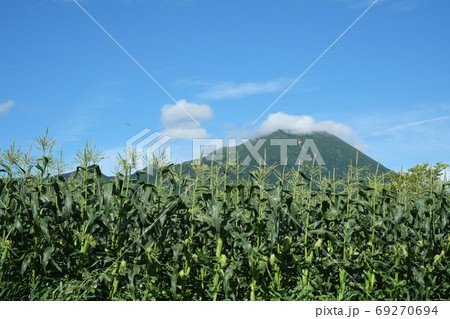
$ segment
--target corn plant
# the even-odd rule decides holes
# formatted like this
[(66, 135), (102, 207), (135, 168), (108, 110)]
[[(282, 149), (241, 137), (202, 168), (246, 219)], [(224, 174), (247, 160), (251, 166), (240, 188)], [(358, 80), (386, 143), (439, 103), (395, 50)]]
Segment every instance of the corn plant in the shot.
[[(61, 177), (60, 161), (51, 154), (55, 142), (46, 135), (35, 141), (39, 155), (33, 157), (30, 152), (24, 153), (14, 145), (0, 153), (0, 300), (444, 300), (450, 298), (450, 222), (450, 184), (439, 175), (449, 167), (443, 164), (418, 166), (406, 173), (368, 174), (365, 169), (355, 165), (350, 167), (347, 176), (325, 175), (320, 167), (304, 165), (290, 171), (277, 167), (262, 166), (245, 175), (242, 167), (213, 161), (196, 165), (174, 165), (161, 158), (153, 159), (154, 176), (147, 176), (143, 170), (133, 174), (134, 166), (129, 156), (119, 158), (120, 169), (114, 178), (104, 178), (99, 166), (102, 154), (86, 143), (85, 148), (77, 153), (77, 168), (71, 176)], [(268, 176), (273, 173), (277, 182), (268, 181)]]

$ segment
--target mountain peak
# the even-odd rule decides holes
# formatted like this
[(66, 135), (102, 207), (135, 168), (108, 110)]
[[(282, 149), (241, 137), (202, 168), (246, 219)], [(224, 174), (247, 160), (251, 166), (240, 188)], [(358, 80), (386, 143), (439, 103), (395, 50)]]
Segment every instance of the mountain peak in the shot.
[(279, 129), (269, 134), (261, 136), (261, 137), (266, 138), (288, 138), (309, 137), (314, 137), (315, 135), (332, 136), (337, 138), (336, 136), (325, 131), (314, 131), (306, 133), (307, 132), (301, 133), (289, 133), (281, 129)]
[[(270, 134), (251, 139), (251, 143), (244, 143), (237, 146), (235, 151), (230, 153), (237, 154), (237, 158), (242, 159), (242, 165), (257, 166), (261, 164), (284, 166), (289, 169), (313, 160), (316, 164), (324, 166), (325, 171), (331, 172), (335, 171), (338, 174), (346, 174), (350, 165), (357, 165), (359, 167), (367, 167), (369, 172), (373, 173), (377, 172), (382, 173), (388, 172), (388, 169), (371, 158), (336, 136), (325, 131), (316, 131), (308, 133), (295, 134), (286, 132), (282, 129), (278, 129)], [(218, 153), (224, 154), (228, 154), (229, 150), (226, 147)], [(286, 139), (285, 144), (281, 140)]]

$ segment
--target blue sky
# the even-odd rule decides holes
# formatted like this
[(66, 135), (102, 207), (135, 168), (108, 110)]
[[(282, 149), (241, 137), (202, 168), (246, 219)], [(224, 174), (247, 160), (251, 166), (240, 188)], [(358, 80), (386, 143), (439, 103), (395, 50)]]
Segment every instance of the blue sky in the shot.
[(127, 140), (146, 128), (173, 136), (172, 147), (175, 159), (187, 159), (193, 138), (252, 137), (280, 128), (288, 131), (326, 129), (356, 146), (391, 169), (408, 168), (423, 162), (450, 162), (450, 21), (450, 2), (446, 0), (380, 0), (289, 90), (256, 123), (252, 124), (373, 2), (364, 0), (205, 1), (201, 0), (80, 0), (79, 4), (164, 88), (165, 92), (71, 0), (1, 0), (0, 8), (0, 147), (3, 151), (14, 141), (26, 149), (36, 136), (42, 136), (47, 126), (58, 142), (57, 150), (62, 147), (66, 160), (70, 163), (77, 149), (82, 148), (86, 139), (111, 156), (102, 163), (106, 172), (112, 168), (115, 153), (124, 148)]

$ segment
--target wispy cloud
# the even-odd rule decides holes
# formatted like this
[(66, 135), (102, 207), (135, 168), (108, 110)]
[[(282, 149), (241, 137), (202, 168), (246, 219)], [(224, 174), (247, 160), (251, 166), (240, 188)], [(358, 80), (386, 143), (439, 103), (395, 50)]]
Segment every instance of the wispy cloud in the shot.
[(190, 103), (183, 99), (174, 104), (166, 104), (161, 109), (161, 120), (165, 128), (164, 134), (168, 135), (174, 138), (188, 139), (197, 138), (207, 138), (209, 135), (206, 130), (200, 127), (193, 122), (187, 114), (180, 109), (180, 105), (199, 121), (212, 119), (213, 115), (213, 110), (209, 105), (205, 104)]
[(414, 10), (424, 5), (428, 5), (436, 0), (397, 0), (399, 1), (394, 1), (391, 5), (393, 8), (399, 11), (409, 11)]
[(122, 99), (116, 93), (110, 92), (116, 88), (116, 84), (105, 83), (101, 86), (93, 88), (92, 93), (86, 94), (87, 97), (74, 102), (68, 101), (66, 114), (63, 121), (57, 121), (53, 126), (57, 131), (57, 137), (59, 141), (66, 142), (71, 142), (82, 141), (95, 131), (95, 127), (96, 127), (103, 122), (105, 112), (113, 112), (112, 109), (121, 103)]
[(212, 100), (234, 99), (241, 98), (253, 95), (260, 94), (264, 94), (276, 92), (281, 90), (292, 81), (290, 80), (282, 79), (263, 82), (247, 82), (241, 83), (225, 82), (214, 85), (203, 92), (197, 95), (198, 98)]
[(338, 137), (344, 140), (360, 150), (364, 150), (367, 149), (367, 145), (354, 133), (351, 127), (345, 124), (335, 122), (330, 120), (326, 121), (318, 122), (310, 116), (306, 115), (292, 115), (281, 112), (270, 114), (261, 124), (256, 130), (254, 134), (258, 136), (269, 134), (279, 129), (281, 129), (287, 133), (294, 134), (298, 134), (311, 133), (317, 131), (325, 131)]
[(58, 140), (65, 142), (74, 142), (81, 141), (86, 138), (90, 127), (94, 126), (97, 118), (96, 112), (92, 110), (85, 110), (84, 113), (79, 113), (72, 115), (67, 122), (56, 125), (60, 133), (58, 136)]
[[(418, 8), (421, 6), (429, 4), (436, 0), (389, 0), (391, 1), (383, 0), (379, 0), (377, 4), (382, 4), (389, 3), (390, 7), (395, 10), (402, 11), (410, 11)], [(331, 2), (338, 2), (346, 4), (349, 8), (360, 8), (368, 5), (375, 0), (325, 0)]]
[(429, 123), (440, 121), (449, 120), (450, 116), (442, 116), (444, 117), (439, 117), (431, 119), (424, 120), (411, 122), (398, 125), (392, 127), (384, 130), (373, 133), (365, 137), (370, 137), (384, 135), (389, 134), (393, 132), (403, 130), (412, 127), (418, 126)]
[(9, 100), (3, 103), (0, 103), (0, 115), (6, 113), (15, 106), (15, 101), (13, 100)]
[[(349, 7), (354, 8), (358, 8), (363, 7), (369, 5), (375, 1), (373, 0), (325, 0), (328, 2), (337, 3), (341, 3), (345, 4)], [(379, 0), (379, 3), (384, 1), (386, 0)]]

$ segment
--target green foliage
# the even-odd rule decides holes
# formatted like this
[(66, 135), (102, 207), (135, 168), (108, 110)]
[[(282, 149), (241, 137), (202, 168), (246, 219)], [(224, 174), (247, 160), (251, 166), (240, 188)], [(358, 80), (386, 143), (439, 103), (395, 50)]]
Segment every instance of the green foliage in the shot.
[(419, 166), (404, 174), (390, 175), (391, 182), (386, 182), (385, 175), (363, 175), (363, 169), (351, 167), (345, 180), (325, 177), (317, 167), (307, 167), (278, 173), (276, 183), (266, 181), (270, 168), (258, 168), (245, 178), (228, 179), (224, 174), (236, 174), (237, 168), (228, 164), (192, 166), (189, 174), (183, 173), (183, 169), (174, 165), (154, 165), (154, 177), (151, 182), (130, 176), (130, 167), (123, 158), (121, 172), (113, 179), (105, 179), (100, 171), (97, 160), (102, 155), (87, 145), (79, 154), (79, 166), (76, 173), (66, 177), (51, 174), (54, 161), (47, 146), (31, 168), (12, 172), (11, 167), (29, 160), (14, 147), (2, 153), (0, 189), (0, 300), (373, 300), (447, 300), (450, 296), (450, 274), (449, 259), (450, 237), (448, 184), (439, 177), (445, 167), (441, 164)]
[(419, 165), (409, 169), (405, 172), (390, 172), (386, 177), (391, 181), (390, 188), (395, 191), (407, 197), (410, 193), (426, 195), (435, 192), (440, 192), (446, 178), (445, 173), (449, 166), (449, 164), (437, 163), (433, 166), (427, 163)]

